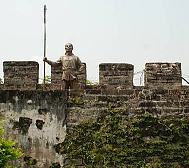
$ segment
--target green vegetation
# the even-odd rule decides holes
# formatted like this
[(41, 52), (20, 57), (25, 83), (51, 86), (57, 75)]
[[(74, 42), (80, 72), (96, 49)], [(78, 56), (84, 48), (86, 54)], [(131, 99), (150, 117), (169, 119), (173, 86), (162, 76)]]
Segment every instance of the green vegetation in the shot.
[(83, 105), (84, 103), (82, 99), (80, 98), (82, 97), (77, 97), (73, 98), (69, 97), (68, 101), (78, 105)]
[[(15, 147), (16, 143), (16, 142), (10, 139), (6, 139), (2, 137), (2, 136), (4, 132), (4, 130), (2, 126), (0, 126), (0, 166), (2, 168), (7, 168), (11, 166), (7, 166), (8, 162), (10, 161), (19, 159), (23, 154), (20, 150), (20, 149)], [(4, 122), (2, 121), (0, 121), (0, 125)]]
[(38, 160), (34, 159), (30, 156), (25, 156), (24, 159), (25, 164), (28, 165), (36, 165), (37, 161)]
[(89, 85), (94, 85), (96, 86), (100, 83), (96, 82), (93, 82), (89, 80), (86, 80), (86, 84)]
[(43, 79), (42, 85), (43, 83), (44, 85), (44, 81), (46, 85), (47, 84), (51, 83), (51, 76), (45, 76), (45, 80)]
[(81, 122), (80, 125), (70, 128), (69, 132), (73, 133), (68, 134), (64, 142), (59, 146), (55, 147), (56, 151), (62, 154), (66, 154), (71, 159), (82, 159), (83, 165), (87, 168), (97, 167), (100, 168), (116, 168), (120, 167), (133, 168), (184, 168), (189, 167), (189, 121), (185, 118), (172, 117), (159, 119), (154, 117), (148, 113), (131, 119), (120, 117), (120, 113), (110, 108), (104, 115), (91, 122)]

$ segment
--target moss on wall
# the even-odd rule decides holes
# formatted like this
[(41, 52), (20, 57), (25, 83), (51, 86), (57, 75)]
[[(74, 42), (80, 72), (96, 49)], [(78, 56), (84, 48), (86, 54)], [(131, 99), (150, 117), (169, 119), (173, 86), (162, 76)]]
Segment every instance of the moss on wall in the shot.
[[(91, 122), (82, 122), (77, 126), (69, 128), (69, 132), (63, 144), (59, 145), (57, 152), (63, 154), (67, 154), (68, 158), (73, 159), (82, 159), (82, 164), (86, 167), (99, 167), (101, 168), (106, 167), (110, 168), (117, 167), (140, 168), (165, 168), (169, 167), (182, 168), (189, 167), (189, 120), (183, 117), (157, 118), (148, 113), (129, 119), (119, 116), (120, 112), (110, 108), (105, 114), (104, 116), (99, 117)], [(72, 166), (78, 166), (73, 163)]]

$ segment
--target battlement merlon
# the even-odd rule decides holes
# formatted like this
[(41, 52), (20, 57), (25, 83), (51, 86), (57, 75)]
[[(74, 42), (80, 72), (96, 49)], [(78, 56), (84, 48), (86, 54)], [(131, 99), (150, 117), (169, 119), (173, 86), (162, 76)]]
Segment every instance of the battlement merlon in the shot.
[(101, 63), (99, 66), (99, 84), (102, 85), (106, 85), (112, 88), (117, 88), (117, 87), (125, 89), (127, 88), (128, 89), (133, 87), (133, 81), (134, 69), (134, 65), (130, 64), (122, 63)]
[(165, 63), (160, 62), (156, 63), (146, 63), (145, 66), (145, 86), (149, 87), (150, 88), (156, 88), (160, 87), (169, 88), (177, 88), (182, 86), (182, 82), (181, 63), (175, 62), (177, 63)]
[(22, 89), (27, 90), (36, 90), (39, 78), (39, 66), (38, 62), (32, 61), (6, 61), (4, 62), (3, 63), (4, 81), (5, 89), (10, 90), (18, 90)]

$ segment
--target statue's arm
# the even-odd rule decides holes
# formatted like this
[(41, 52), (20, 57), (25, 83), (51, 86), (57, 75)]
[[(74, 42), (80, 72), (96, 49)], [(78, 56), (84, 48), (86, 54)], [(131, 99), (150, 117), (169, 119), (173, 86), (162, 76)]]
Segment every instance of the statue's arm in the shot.
[(43, 61), (44, 61), (48, 63), (49, 65), (53, 66), (57, 66), (61, 64), (61, 59), (57, 60), (56, 62), (49, 60), (45, 57), (44, 56)]

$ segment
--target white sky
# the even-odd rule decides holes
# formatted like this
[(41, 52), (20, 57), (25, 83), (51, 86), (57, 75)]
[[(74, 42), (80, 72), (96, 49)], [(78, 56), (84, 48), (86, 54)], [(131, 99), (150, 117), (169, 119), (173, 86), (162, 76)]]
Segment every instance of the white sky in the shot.
[[(43, 75), (43, 6), (47, 4), (47, 57), (51, 60), (57, 60), (64, 52), (64, 47), (65, 43), (70, 42), (74, 44), (74, 54), (79, 56), (81, 60), (87, 64), (87, 75), (89, 80), (98, 81), (98, 67), (100, 63), (118, 62), (127, 63), (132, 63), (135, 67), (135, 72), (141, 71), (145, 67), (145, 63), (150, 62), (181, 62), (183, 76), (189, 81), (189, 8), (189, 0), (0, 0), (0, 77), (3, 78), (3, 61), (24, 61), (31, 60), (40, 62), (40, 79)], [(139, 85), (139, 80), (141, 73), (135, 79), (135, 84)], [(47, 66), (47, 75), (50, 75), (50, 66)]]

